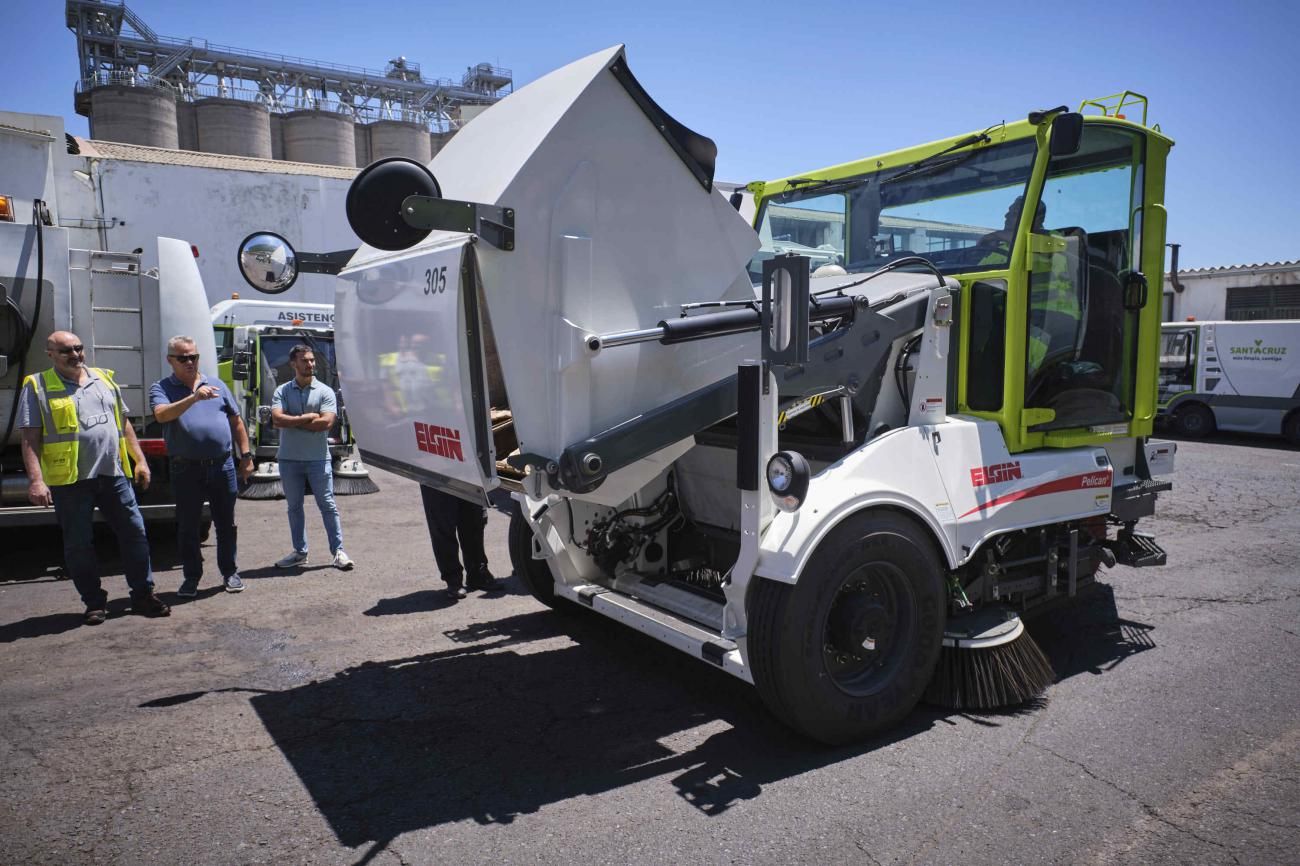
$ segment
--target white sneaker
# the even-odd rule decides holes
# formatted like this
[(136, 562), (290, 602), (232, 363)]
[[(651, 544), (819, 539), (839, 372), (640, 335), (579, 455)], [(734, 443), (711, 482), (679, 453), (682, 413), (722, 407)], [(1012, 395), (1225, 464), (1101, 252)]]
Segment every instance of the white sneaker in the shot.
[(305, 565), (308, 561), (308, 554), (305, 552), (300, 553), (295, 551), (275, 563), (276, 568), (291, 568), (296, 566)]
[(348, 556), (344, 550), (340, 549), (333, 556), (332, 566), (340, 570), (351, 570), (354, 566), (353, 560)]

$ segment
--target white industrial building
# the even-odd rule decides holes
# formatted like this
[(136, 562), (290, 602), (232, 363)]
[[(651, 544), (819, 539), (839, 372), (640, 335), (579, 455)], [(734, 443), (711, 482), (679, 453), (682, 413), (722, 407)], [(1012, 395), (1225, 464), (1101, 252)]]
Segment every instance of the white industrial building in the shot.
[[(252, 292), (240, 275), (237, 259), (238, 244), (254, 229), (279, 232), (301, 250), (324, 252), (358, 247), (359, 241), (346, 223), (344, 200), (357, 168), (192, 152), (89, 140), (65, 135), (62, 117), (0, 112), (0, 124), (68, 142), (66, 149), (56, 147), (53, 166), (0, 165), (0, 194), (20, 182), (15, 173), (36, 171), (53, 174), (59, 194), (57, 224), (69, 230), (70, 247), (128, 252), (141, 248), (144, 268), (156, 266), (157, 236), (185, 239), (198, 247), (198, 263), (211, 303), (230, 297), (232, 292)], [(305, 274), (282, 297), (286, 300), (333, 303), (335, 277)]]
[(1278, 319), (1300, 319), (1300, 260), (1282, 262), (1235, 265), (1176, 271), (1165, 275), (1163, 321), (1224, 321)]

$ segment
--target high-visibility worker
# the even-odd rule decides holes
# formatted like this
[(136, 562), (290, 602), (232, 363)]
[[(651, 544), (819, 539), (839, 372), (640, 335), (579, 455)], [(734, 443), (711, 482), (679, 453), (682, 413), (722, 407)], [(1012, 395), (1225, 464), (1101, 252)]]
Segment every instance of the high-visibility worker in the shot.
[(108, 594), (103, 590), (93, 543), (93, 516), (96, 505), (116, 534), (131, 595), (133, 613), (151, 617), (169, 616), (170, 608), (155, 595), (148, 542), (131, 480), (146, 490), (151, 473), (127, 416), (128, 412), (112, 371), (86, 366), (83, 342), (72, 332), (56, 331), (48, 337), (46, 349), (54, 367), (24, 379), (20, 408), (23, 459), (28, 479), (28, 498), (35, 506), (54, 506), (63, 539), (65, 567), (85, 606), (84, 622), (90, 626), (105, 622)]
[[(1075, 348), (1082, 319), (1079, 290), (1074, 277), (1070, 272), (1068, 257), (1060, 250), (1046, 253), (1032, 253), (1028, 316), (1028, 341), (1026, 347), (1026, 381), (1030, 382), (1040, 370), (1048, 356)], [(980, 240), (978, 246), (990, 249), (980, 263), (991, 267), (1008, 265), (1024, 202), (1023, 196), (1018, 196), (1008, 208), (1003, 229), (990, 233)], [(1034, 234), (1051, 234), (1044, 227), (1046, 207), (1039, 201), (1031, 230)]]

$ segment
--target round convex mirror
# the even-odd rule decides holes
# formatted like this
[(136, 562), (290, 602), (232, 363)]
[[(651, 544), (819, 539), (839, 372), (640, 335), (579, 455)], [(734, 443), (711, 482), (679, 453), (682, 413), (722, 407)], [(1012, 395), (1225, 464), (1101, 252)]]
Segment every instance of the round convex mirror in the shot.
[(298, 274), (296, 255), (291, 245), (281, 236), (268, 232), (257, 232), (248, 236), (240, 245), (238, 254), (240, 270), (246, 281), (255, 289), (266, 294), (279, 294), (290, 288), (294, 283)]

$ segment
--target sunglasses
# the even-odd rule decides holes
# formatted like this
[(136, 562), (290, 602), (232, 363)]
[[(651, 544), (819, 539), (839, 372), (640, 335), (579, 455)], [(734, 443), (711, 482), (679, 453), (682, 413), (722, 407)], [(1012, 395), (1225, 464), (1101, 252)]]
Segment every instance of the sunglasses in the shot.
[(76, 354), (80, 354), (84, 352), (84, 345), (80, 344), (72, 346), (58, 348), (57, 353), (65, 355)]
[(180, 363), (197, 363), (200, 357), (198, 353), (193, 354), (175, 355), (168, 355), (168, 357), (173, 359)]

